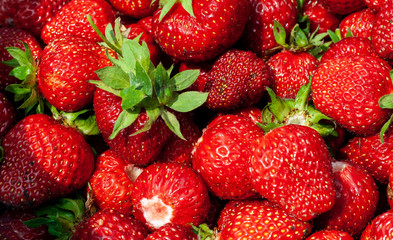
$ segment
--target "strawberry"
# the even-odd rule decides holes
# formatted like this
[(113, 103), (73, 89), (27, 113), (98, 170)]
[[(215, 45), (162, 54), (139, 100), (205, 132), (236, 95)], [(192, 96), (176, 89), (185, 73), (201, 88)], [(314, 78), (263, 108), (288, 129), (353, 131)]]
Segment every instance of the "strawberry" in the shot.
[(321, 4), (321, 0), (308, 0), (304, 2), (303, 9), (303, 15), (308, 16), (308, 17), (310, 24), (310, 31), (315, 32), (318, 28), (318, 33), (322, 33), (326, 32), (330, 30), (334, 31), (339, 25), (340, 19), (337, 15), (330, 12)]
[(221, 231), (224, 229), (226, 224), (228, 223), (229, 219), (236, 215), (240, 207), (244, 206), (251, 202), (250, 200), (232, 200), (228, 202), (221, 211), (217, 223), (218, 230)]
[(72, 35), (81, 37), (93, 41), (100, 41), (101, 39), (96, 32), (92, 29), (87, 20), (86, 15), (91, 15), (94, 21), (100, 30), (104, 32), (106, 25), (109, 23), (113, 24), (115, 19), (115, 13), (110, 4), (104, 0), (72, 0), (65, 5), (64, 5), (55, 17), (45, 24), (42, 30), (41, 35), (42, 40), (47, 44), (57, 38)]
[(299, 220), (288, 214), (277, 206), (265, 200), (260, 201), (255, 200), (253, 201), (248, 201), (241, 205), (235, 210), (234, 215), (230, 217), (221, 232), (220, 239), (232, 240), (239, 239), (303, 239), (310, 233), (312, 225), (308, 222)]
[(371, 9), (367, 8), (366, 9), (355, 12), (347, 16), (341, 21), (339, 26), (341, 34), (341, 36), (346, 36), (348, 31), (350, 30), (354, 36), (368, 38), (372, 37), (371, 36), (371, 32), (375, 19), (375, 15), (372, 11)]
[(368, 240), (387, 239), (391, 239), (392, 237), (393, 225), (393, 211), (387, 211), (375, 217), (362, 234), (361, 236), (361, 240)]
[(353, 240), (353, 237), (348, 233), (344, 231), (334, 230), (322, 230), (314, 233), (307, 237), (306, 240)]
[(124, 14), (133, 18), (140, 19), (153, 15), (153, 13), (157, 10), (159, 3), (159, 1), (146, 0), (110, 0), (109, 1), (113, 7)]
[(197, 240), (197, 235), (192, 231), (190, 227), (185, 226), (177, 224), (169, 223), (168, 223), (150, 234), (144, 239), (147, 240)]
[(360, 10), (366, 6), (364, 0), (320, 0), (323, 5), (327, 8), (327, 10), (335, 14), (342, 15), (346, 15)]
[(261, 57), (265, 58), (273, 52), (274, 52), (273, 48), (278, 46), (273, 33), (273, 24), (275, 20), (283, 25), (287, 35), (292, 29), (296, 23), (298, 14), (298, 10), (296, 2), (291, 0), (250, 0), (252, 7), (251, 13), (242, 37), (242, 42), (244, 46), (258, 54)]
[(380, 56), (384, 59), (389, 60), (393, 59), (393, 51), (390, 46), (393, 44), (392, 39), (392, 34), (393, 28), (391, 24), (393, 17), (393, 2), (389, 2), (377, 13), (372, 30), (371, 37), (372, 44), (379, 56)]
[(16, 121), (16, 111), (12, 104), (6, 97), (3, 93), (0, 92), (0, 139), (3, 137), (14, 124)]
[(290, 98), (295, 99), (297, 94), (299, 90), (302, 85), (306, 85), (309, 81), (311, 76), (317, 67), (319, 62), (314, 56), (309, 53), (305, 52), (296, 53), (286, 50), (284, 50), (272, 56), (267, 62), (267, 63), (272, 70), (273, 82), (273, 86), (272, 88), (278, 97), (283, 98)]
[(378, 13), (381, 9), (382, 8), (389, 2), (391, 1), (389, 0), (364, 0), (367, 7), (373, 11), (374, 13)]
[(391, 111), (380, 107), (378, 101), (384, 95), (391, 93), (393, 89), (393, 85), (389, 74), (390, 68), (387, 63), (375, 57), (367, 55), (362, 55), (358, 56), (352, 55), (335, 58), (321, 63), (316, 70), (312, 79), (312, 97), (316, 108), (326, 115), (332, 118), (339, 124), (348, 130), (357, 134), (368, 135), (375, 134), (389, 118)]
[[(38, 41), (34, 36), (27, 32), (21, 29), (4, 27), (0, 27), (0, 62), (7, 61), (12, 59), (12, 57), (6, 49), (6, 47), (13, 47), (24, 48), (22, 41), (28, 44), (31, 50), (34, 59), (38, 59), (41, 53), (42, 49)], [(0, 71), (0, 90), (4, 90), (7, 85), (18, 83), (19, 80), (15, 76), (10, 76), (10, 72), (12, 69), (12, 67), (1, 64)]]
[(47, 115), (39, 114), (35, 114), (26, 117), (20, 121), (7, 133), (2, 142), (2, 146), (4, 150), (4, 160), (0, 166), (0, 201), (11, 207), (20, 208), (24, 209), (40, 205), (50, 200), (73, 192), (81, 188), (85, 185), (93, 171), (94, 165), (94, 156), (90, 147), (86, 142), (81, 134), (74, 129), (62, 125)]
[(201, 72), (196, 80), (189, 88), (191, 90), (203, 92), (204, 91), (207, 84), (208, 78), (208, 72), (211, 70), (212, 64), (208, 62), (195, 63), (185, 62), (181, 62), (179, 68), (179, 72), (192, 69), (197, 69)]
[(84, 220), (79, 224), (78, 224), (72, 237), (73, 240), (80, 240), (89, 239), (93, 240), (104, 239), (124, 239), (143, 240), (148, 235), (148, 231), (144, 225), (138, 220), (120, 213), (114, 210), (105, 209), (97, 212), (91, 217)]
[(317, 131), (309, 127), (300, 125), (291, 124), (273, 129), (261, 138), (255, 148), (249, 162), (249, 172), (254, 189), (270, 201), (277, 204), (285, 211), (292, 216), (304, 221), (310, 220), (314, 218), (318, 215), (331, 209), (335, 202), (336, 189), (334, 185), (330, 154), (324, 141)]
[(251, 181), (247, 171), (247, 163), (252, 153), (252, 141), (263, 135), (263, 131), (258, 126), (248, 119), (242, 116), (230, 115), (223, 115), (216, 118), (205, 128), (202, 136), (194, 147), (192, 165), (195, 170), (200, 173), (207, 184), (211, 192), (222, 199), (245, 199), (259, 196), (251, 186)]
[(198, 225), (203, 222), (207, 215), (210, 205), (208, 192), (206, 186), (201, 177), (190, 168), (176, 163), (155, 163), (150, 165), (139, 175), (134, 184), (134, 189), (132, 193), (133, 211), (133, 215), (138, 219), (145, 223), (151, 229), (155, 231), (166, 224), (171, 223), (183, 225), (189, 224)]
[(344, 231), (353, 236), (360, 235), (362, 231), (372, 219), (376, 210), (378, 202), (378, 190), (374, 180), (371, 176), (356, 166), (346, 162), (341, 161), (333, 162), (334, 179), (337, 193), (336, 196), (336, 203), (331, 210), (321, 215), (314, 220), (315, 226), (319, 229), (339, 230)]
[(114, 209), (126, 215), (130, 215), (132, 211), (132, 202), (131, 195), (134, 185), (133, 183), (142, 170), (133, 166), (117, 156), (117, 155), (114, 151), (109, 149), (97, 157), (95, 170), (89, 181), (90, 186), (93, 196), (94, 204), (100, 209)]
[(234, 49), (232, 49), (219, 57), (214, 63), (208, 74), (207, 84), (205, 86), (205, 91), (209, 91), (206, 106), (210, 109), (217, 111), (231, 110), (243, 107), (248, 107), (258, 102), (263, 96), (266, 87), (271, 85), (271, 73), (266, 63), (253, 52)]
[(80, 37), (72, 36), (67, 36), (55, 39), (46, 46), (43, 51), (39, 63), (37, 73), (37, 80), (40, 91), (47, 100), (51, 104), (61, 111), (73, 112), (81, 109), (92, 102), (95, 89), (95, 85), (87, 82), (89, 80), (99, 79), (95, 71), (111, 64), (105, 55), (105, 50), (96, 43)]
[(167, 54), (182, 61), (188, 61), (199, 62), (212, 59), (221, 54), (235, 44), (240, 37), (244, 28), (250, 12), (250, 4), (248, 0), (224, 0), (219, 2), (215, 2), (200, 0), (186, 1), (182, 4), (176, 2), (173, 6), (167, 5), (155, 12), (153, 16), (153, 30), (156, 41)]

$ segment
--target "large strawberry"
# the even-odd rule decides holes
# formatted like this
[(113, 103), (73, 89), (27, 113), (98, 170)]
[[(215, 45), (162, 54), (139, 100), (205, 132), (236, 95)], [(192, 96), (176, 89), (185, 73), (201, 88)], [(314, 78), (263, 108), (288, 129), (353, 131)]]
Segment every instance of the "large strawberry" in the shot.
[(273, 129), (260, 139), (250, 159), (249, 166), (249, 171), (253, 186), (262, 196), (277, 204), (291, 215), (299, 219), (307, 221), (314, 218), (318, 215), (331, 209), (334, 205), (336, 192), (333, 179), (331, 162), (332, 160), (324, 141), (317, 131), (309, 127), (300, 125), (291, 124)]
[(224, 0), (219, 2), (215, 1), (193, 0), (194, 1), (170, 1), (173, 5), (166, 5), (154, 13), (153, 31), (156, 40), (163, 50), (169, 55), (183, 61), (203, 61), (211, 59), (222, 53), (233, 45), (240, 37), (242, 33), (250, 12), (250, 4), (248, 0)]
[(7, 133), (2, 142), (5, 157), (0, 166), (0, 200), (9, 206), (20, 208), (28, 208), (40, 205), (52, 199), (68, 194), (81, 188), (86, 184), (94, 168), (94, 156), (90, 147), (79, 132), (72, 128), (61, 125), (48, 115), (36, 114), (24, 118), (19, 122)]
[(393, 59), (393, 51), (391, 47), (393, 43), (392, 41), (393, 27), (391, 23), (393, 16), (393, 2), (388, 1), (378, 13), (377, 15), (372, 29), (371, 38), (373, 45), (379, 56), (387, 60)]
[(3, 137), (14, 124), (16, 121), (16, 111), (12, 104), (6, 97), (3, 93), (0, 92), (0, 139)]

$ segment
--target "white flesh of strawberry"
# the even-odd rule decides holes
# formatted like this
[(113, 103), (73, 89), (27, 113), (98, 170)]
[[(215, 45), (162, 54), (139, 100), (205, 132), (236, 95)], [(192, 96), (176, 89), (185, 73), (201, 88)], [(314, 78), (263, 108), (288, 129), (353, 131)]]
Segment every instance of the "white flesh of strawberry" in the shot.
[(349, 166), (349, 164), (345, 162), (341, 161), (335, 161), (337, 162), (332, 162), (332, 169), (334, 173), (338, 172), (342, 172), (345, 167)]
[(170, 206), (165, 204), (158, 196), (155, 196), (149, 199), (145, 198), (144, 197), (141, 201), (142, 208), (144, 215), (144, 217), (148, 223), (156, 229), (157, 229), (166, 224), (171, 222), (171, 221), (173, 214), (173, 210)]

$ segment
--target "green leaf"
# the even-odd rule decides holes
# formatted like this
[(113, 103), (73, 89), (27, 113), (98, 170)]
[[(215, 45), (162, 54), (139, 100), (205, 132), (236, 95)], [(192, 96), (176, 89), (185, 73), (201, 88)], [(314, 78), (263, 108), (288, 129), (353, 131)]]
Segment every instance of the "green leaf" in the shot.
[(10, 71), (9, 75), (13, 76), (19, 79), (19, 80), (23, 80), (27, 79), (27, 78), (31, 73), (32, 75), (32, 68), (28, 66), (19, 66), (14, 68)]
[(42, 225), (45, 225), (50, 224), (56, 222), (55, 220), (46, 218), (44, 217), (38, 217), (33, 219), (25, 221), (23, 223), (30, 228), (34, 228), (38, 227)]
[(134, 39), (124, 39), (123, 44), (122, 50), (124, 59), (127, 64), (130, 65), (131, 69), (134, 69), (137, 61), (147, 72), (149, 69), (151, 60), (150, 59), (150, 53), (146, 43), (142, 41), (142, 44), (139, 44), (138, 40)]
[[(31, 60), (25, 51), (19, 48), (15, 47), (7, 47), (5, 48), (10, 55), (18, 61), (19, 65), (24, 66), (31, 66)], [(26, 48), (29, 49), (29, 47)]]
[(308, 45), (309, 43), (308, 39), (305, 33), (301, 30), (299, 26), (298, 25), (295, 29), (295, 35), (294, 37), (296, 45), (300, 47), (304, 47)]
[(161, 22), (165, 15), (170, 11), (173, 6), (177, 1), (178, 0), (169, 0), (167, 1), (166, 1), (164, 6), (162, 7), (161, 12), (159, 18), (159, 22)]
[(102, 81), (94, 80), (88, 80), (88, 82), (96, 85), (96, 87), (104, 90), (113, 94), (117, 96), (120, 96), (120, 90), (117, 90), (112, 88), (107, 85)]
[(133, 136), (146, 131), (150, 130), (153, 124), (161, 114), (161, 110), (158, 108), (154, 108), (150, 109), (146, 109), (146, 113), (148, 117), (148, 119), (144, 126), (140, 129), (132, 134), (131, 136)]
[(280, 45), (282, 46), (286, 46), (286, 33), (285, 29), (278, 21), (274, 20), (273, 29), (273, 33), (275, 37), (276, 42)]
[(121, 130), (126, 128), (130, 126), (137, 118), (141, 110), (140, 108), (136, 108), (132, 110), (124, 110), (120, 113), (118, 118), (115, 122), (113, 130), (109, 138), (110, 140), (114, 139)]
[(162, 118), (165, 122), (169, 129), (173, 132), (180, 138), (184, 140), (186, 140), (182, 134), (180, 130), (180, 124), (175, 115), (165, 109), (163, 109), (161, 115)]
[(3, 64), (11, 67), (14, 68), (20, 65), (18, 61), (14, 58), (11, 59), (6, 61), (1, 62), (3, 63)]
[(310, 80), (307, 85), (302, 85), (297, 94), (295, 100), (295, 108), (301, 110), (307, 110), (308, 100), (311, 90), (311, 78), (310, 76)]
[(150, 77), (143, 67), (141, 65), (139, 62), (136, 62), (135, 68), (136, 74), (135, 72), (135, 76), (137, 80), (141, 85), (145, 94), (150, 97), (153, 95), (153, 86), (152, 81), (150, 78)]
[(131, 88), (126, 88), (120, 92), (120, 95), (122, 99), (122, 108), (125, 109), (131, 109), (141, 102), (146, 96), (144, 92), (140, 90), (138, 90)]
[(32, 89), (21, 84), (11, 84), (7, 86), (6, 86), (5, 90), (10, 92), (16, 95), (23, 95), (31, 93)]
[(393, 109), (393, 94), (387, 94), (381, 97), (380, 98), (378, 102), (380, 107), (384, 109)]
[(335, 43), (341, 40), (341, 36), (337, 35), (337, 33), (330, 30), (327, 30), (328, 35), (329, 35), (333, 42), (334, 43)]
[(175, 94), (174, 98), (165, 106), (167, 106), (172, 109), (179, 112), (188, 112), (193, 110), (202, 105), (206, 100), (208, 96), (208, 93), (195, 91), (191, 91), (187, 92), (184, 92), (176, 96)]
[(345, 36), (345, 38), (351, 37), (355, 36), (354, 35), (351, 29), (348, 27), (347, 32)]
[(117, 39), (116, 39), (114, 31), (112, 26), (111, 23), (108, 23), (105, 29), (105, 36), (108, 41), (112, 44), (116, 46), (117, 44)]
[(108, 86), (114, 89), (119, 90), (124, 89), (130, 86), (129, 81), (129, 76), (120, 68), (113, 66), (108, 66), (110, 67), (105, 67), (95, 71), (98, 77)]
[(169, 100), (172, 96), (172, 94), (175, 90), (174, 83), (170, 81), (170, 78), (165, 69), (160, 63), (155, 70), (154, 82), (155, 86), (154, 85), (155, 92), (158, 98), (159, 102), (165, 105)]
[(175, 83), (176, 91), (181, 91), (189, 87), (195, 82), (198, 77), (200, 73), (200, 70), (186, 70), (178, 73), (171, 79), (173, 79)]
[(393, 114), (392, 114), (389, 119), (382, 127), (380, 133), (380, 139), (381, 143), (384, 143), (383, 137), (386, 132), (389, 128), (393, 119)]
[(193, 10), (192, 4), (192, 0), (180, 0), (181, 4), (186, 11), (193, 17), (196, 18), (194, 13)]

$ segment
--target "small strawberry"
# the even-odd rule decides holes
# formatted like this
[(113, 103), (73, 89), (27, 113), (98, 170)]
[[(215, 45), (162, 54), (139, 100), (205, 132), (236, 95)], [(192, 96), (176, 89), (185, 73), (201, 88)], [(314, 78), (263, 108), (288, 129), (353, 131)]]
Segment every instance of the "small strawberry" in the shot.
[(42, 40), (47, 44), (57, 38), (72, 35), (81, 37), (93, 41), (100, 41), (101, 39), (96, 32), (92, 29), (87, 20), (86, 15), (91, 15), (95, 23), (103, 33), (107, 24), (109, 23), (113, 24), (115, 20), (115, 13), (110, 4), (104, 0), (72, 0), (65, 4), (51, 21), (47, 22), (43, 28), (41, 35)]
[(342, 15), (346, 15), (360, 10), (366, 6), (364, 0), (320, 0), (323, 5), (327, 8), (327, 10), (335, 14)]
[(109, 1), (114, 8), (126, 15), (136, 19), (140, 19), (153, 15), (153, 13), (157, 10), (159, 3), (159, 1), (147, 0), (109, 0)]
[(133, 215), (138, 219), (145, 223), (151, 230), (156, 230), (169, 223), (184, 225), (189, 224), (198, 225), (204, 221), (206, 217), (210, 207), (208, 191), (204, 182), (201, 177), (190, 168), (176, 163), (154, 163), (149, 166), (139, 175), (134, 184), (134, 189), (132, 193), (133, 211)]
[(334, 230), (322, 230), (314, 233), (307, 237), (306, 240), (353, 240), (353, 237), (348, 233), (344, 231)]
[(375, 217), (372, 221), (363, 232), (360, 239), (363, 240), (367, 240), (392, 239), (393, 225), (393, 211), (389, 211), (385, 212)]
[(393, 51), (391, 47), (393, 43), (392, 37), (393, 31), (393, 27), (391, 23), (393, 16), (393, 2), (388, 2), (383, 7), (376, 16), (372, 30), (371, 37), (372, 44), (379, 56), (386, 60), (393, 60)]
[(292, 216), (304, 221), (310, 220), (314, 218), (318, 215), (331, 209), (335, 203), (336, 191), (333, 179), (331, 162), (332, 160), (325, 142), (317, 131), (309, 127), (300, 125), (291, 124), (276, 128), (267, 133), (260, 139), (249, 161), (249, 171), (253, 186), (257, 192), (272, 202), (277, 204), (285, 211)]
[(355, 12), (347, 16), (342, 20), (341, 21), (339, 26), (341, 34), (341, 36), (346, 36), (348, 31), (352, 32), (353, 36), (368, 38), (370, 38), (373, 25), (374, 25), (375, 17), (376, 17), (372, 10), (368, 8), (366, 8), (366, 9)]
[(308, 17), (310, 24), (310, 31), (313, 32), (317, 30), (318, 28), (318, 33), (323, 33), (328, 31), (329, 30), (334, 31), (339, 25), (340, 19), (337, 15), (330, 12), (321, 4), (321, 0), (308, 0), (304, 2), (303, 9), (303, 15), (308, 16)]
[(94, 165), (94, 156), (90, 147), (86, 142), (81, 134), (74, 129), (62, 125), (47, 115), (39, 114), (35, 114), (24, 118), (15, 125), (6, 135), (2, 141), (2, 146), (4, 150), (4, 160), (0, 166), (0, 201), (12, 207), (25, 209), (40, 205), (50, 200), (73, 192), (81, 188), (85, 185), (93, 171)]
[(169, 223), (149, 234), (145, 239), (146, 240), (197, 240), (197, 236), (192, 230), (190, 227), (177, 224)]
[(252, 141), (263, 135), (263, 131), (258, 126), (248, 119), (242, 116), (230, 115), (223, 115), (216, 118), (205, 128), (202, 136), (195, 146), (193, 153), (192, 165), (195, 170), (200, 173), (207, 184), (211, 192), (222, 199), (241, 199), (254, 198), (258, 196), (251, 184), (251, 180), (247, 170), (247, 163), (252, 153)]
[(16, 117), (16, 111), (12, 104), (11, 103), (6, 97), (3, 93), (0, 92), (0, 139), (8, 132), (17, 120)]

